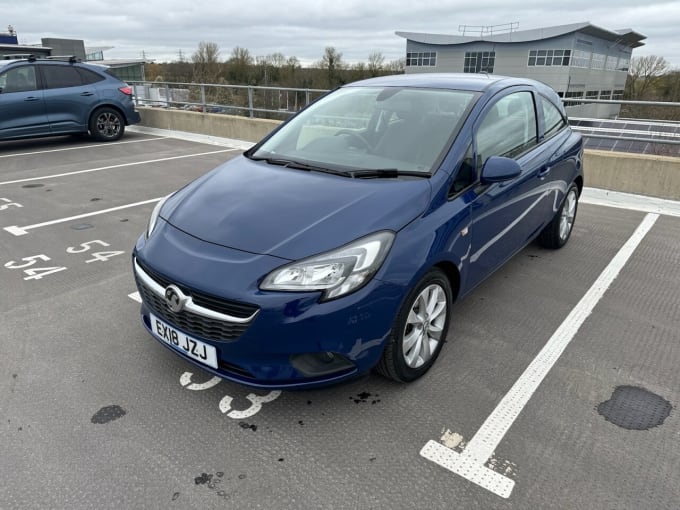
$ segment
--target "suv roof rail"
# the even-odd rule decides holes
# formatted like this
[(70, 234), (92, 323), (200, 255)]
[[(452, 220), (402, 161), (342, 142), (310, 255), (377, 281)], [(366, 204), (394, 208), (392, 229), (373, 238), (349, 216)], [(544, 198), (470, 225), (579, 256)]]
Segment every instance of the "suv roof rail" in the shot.
[(14, 54), (6, 54), (2, 55), (2, 59), (5, 60), (26, 59), (31, 60), (35, 60), (35, 55), (26, 53), (18, 53)]
[(66, 55), (62, 56), (58, 55), (53, 55), (55, 56), (49, 56), (45, 57), (45, 59), (50, 60), (60, 60), (67, 61), (70, 63), (76, 63), (80, 61), (75, 55)]

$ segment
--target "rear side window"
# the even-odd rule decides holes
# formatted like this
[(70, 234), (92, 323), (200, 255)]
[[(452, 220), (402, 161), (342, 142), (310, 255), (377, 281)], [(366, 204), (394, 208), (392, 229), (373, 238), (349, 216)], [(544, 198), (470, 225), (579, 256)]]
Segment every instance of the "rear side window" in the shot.
[(558, 108), (554, 104), (544, 97), (540, 96), (540, 101), (542, 106), (545, 125), (545, 138), (549, 137), (565, 128), (567, 126), (567, 122)]
[(45, 82), (45, 88), (50, 89), (72, 87), (80, 86), (84, 83), (76, 67), (67, 66), (43, 65), (41, 68)]
[(90, 84), (102, 81), (106, 78), (88, 69), (78, 67), (77, 70), (81, 77), (83, 84)]

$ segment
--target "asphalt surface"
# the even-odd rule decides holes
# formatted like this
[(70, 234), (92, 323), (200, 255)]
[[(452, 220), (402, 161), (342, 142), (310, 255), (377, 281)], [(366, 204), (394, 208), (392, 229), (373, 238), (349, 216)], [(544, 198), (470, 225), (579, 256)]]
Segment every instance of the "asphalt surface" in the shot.
[[(461, 453), (560, 329), (646, 217), (646, 212), (581, 203), (571, 242), (558, 252), (530, 245), (453, 309), (453, 326), (441, 357), (426, 377), (410, 385), (395, 384), (375, 374), (344, 385), (314, 391), (271, 393), (219, 381), (160, 346), (142, 327), (130, 264), (131, 250), (157, 199), (240, 153), (237, 148), (129, 131), (121, 143), (99, 144), (85, 138), (66, 137), (0, 143), (0, 509), (84, 508), (440, 509), (676, 509), (680, 508), (680, 426), (676, 407), (680, 401), (680, 217), (661, 214), (630, 254), (614, 280), (582, 318), (565, 348), (524, 403), (484, 466), (514, 483), (511, 493), (504, 497), (421, 456), (421, 448), (433, 440)], [(641, 388), (657, 400), (624, 403), (617, 416), (608, 413), (621, 388)], [(642, 418), (644, 431), (629, 427), (632, 417)]]

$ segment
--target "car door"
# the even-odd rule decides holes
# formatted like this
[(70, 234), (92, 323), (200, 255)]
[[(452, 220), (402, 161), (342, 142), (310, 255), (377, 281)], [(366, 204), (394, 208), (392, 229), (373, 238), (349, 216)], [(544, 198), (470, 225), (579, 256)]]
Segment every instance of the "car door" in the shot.
[(49, 126), (46, 113), (42, 90), (39, 89), (34, 65), (30, 64), (13, 66), (0, 74), (0, 139), (37, 135), (49, 133)]
[(490, 156), (500, 156), (515, 159), (522, 169), (520, 175), (508, 181), (477, 186), (472, 204), (471, 248), (466, 286), (471, 289), (527, 244), (545, 224), (550, 206), (551, 186), (545, 172), (547, 165), (546, 157), (538, 144), (537, 119), (534, 94), (531, 89), (514, 87), (495, 96), (486, 107), (475, 124), (473, 137), (476, 154), (477, 175), (481, 174), (484, 163)]
[(96, 87), (91, 83), (85, 83), (77, 68), (69, 64), (40, 64), (39, 68), (42, 75), (44, 86), (44, 95), (47, 117), (53, 134), (68, 132), (87, 131), (90, 112), (95, 108), (99, 101)]

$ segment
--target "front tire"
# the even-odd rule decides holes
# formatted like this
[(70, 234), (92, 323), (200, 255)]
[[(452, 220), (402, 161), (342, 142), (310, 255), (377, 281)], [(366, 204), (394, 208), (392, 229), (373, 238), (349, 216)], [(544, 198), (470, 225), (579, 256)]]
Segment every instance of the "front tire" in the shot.
[(120, 112), (112, 108), (102, 107), (94, 111), (90, 119), (89, 126), (89, 130), (92, 137), (99, 141), (115, 141), (119, 139), (123, 136), (125, 128), (125, 122), (123, 117)]
[(376, 368), (379, 373), (386, 377), (399, 382), (411, 382), (425, 374), (437, 359), (447, 335), (449, 324), (449, 314), (453, 300), (451, 288), (448, 278), (440, 269), (432, 268), (408, 295), (399, 312), (381, 359)]
[(553, 249), (558, 249), (564, 246), (567, 242), (571, 234), (577, 211), (579, 194), (578, 188), (574, 183), (569, 187), (562, 205), (548, 225), (544, 229), (538, 237), (539, 244), (546, 248)]

